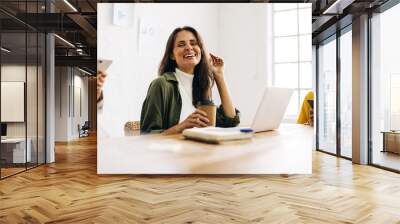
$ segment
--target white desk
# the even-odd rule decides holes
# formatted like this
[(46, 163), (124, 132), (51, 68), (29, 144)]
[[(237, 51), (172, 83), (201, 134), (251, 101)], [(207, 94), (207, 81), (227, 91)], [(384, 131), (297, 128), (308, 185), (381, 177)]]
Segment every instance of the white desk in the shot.
[(252, 140), (236, 141), (220, 144), (209, 144), (187, 140), (181, 135), (160, 135), (132, 136), (116, 138), (97, 138), (98, 146), (98, 174), (105, 174), (283, 174), (296, 174), (300, 173), (307, 174), (312, 173), (312, 157), (313, 129), (308, 126), (294, 125), (281, 125), (280, 129), (276, 131), (257, 133)]
[[(7, 138), (5, 139), (1, 139), (1, 141), (2, 147), (9, 147), (9, 146), (13, 147), (12, 150), (12, 154), (13, 160), (12, 158), (12, 163), (25, 163), (26, 157), (27, 159), (26, 163), (27, 162), (31, 162), (31, 145), (32, 143), (30, 138), (27, 138), (27, 142), (28, 142), (26, 151), (26, 155), (25, 152), (25, 138)], [(10, 149), (4, 149), (2, 148), (2, 152), (3, 152)]]

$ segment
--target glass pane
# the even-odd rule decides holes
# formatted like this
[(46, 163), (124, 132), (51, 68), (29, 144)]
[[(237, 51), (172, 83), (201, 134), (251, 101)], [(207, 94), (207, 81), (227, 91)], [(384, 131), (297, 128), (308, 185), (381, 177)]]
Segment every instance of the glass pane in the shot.
[[(291, 11), (286, 11), (278, 12), (274, 13), (274, 19), (273, 17), (274, 25), (274, 35), (277, 36), (297, 35), (298, 31), (297, 14), (297, 10), (289, 10)], [(310, 23), (311, 20), (307, 21)]]
[(297, 88), (298, 88), (298, 67), (297, 63), (286, 63), (284, 64), (275, 64), (275, 75), (274, 86), (276, 87)]
[[(400, 20), (400, 6), (399, 4), (372, 18), (372, 50), (375, 54), (372, 54), (372, 78), (371, 82), (372, 90), (372, 109), (371, 113), (372, 117), (372, 145), (373, 150), (372, 159), (372, 163), (400, 171), (400, 132), (390, 132), (400, 130), (400, 115), (399, 106), (400, 93), (399, 89), (400, 75), (400, 64), (398, 58), (398, 54), (400, 47), (398, 40), (400, 39), (400, 33), (393, 27), (397, 27)], [(384, 135), (382, 132), (386, 132)]]
[(311, 34), (312, 21), (311, 14), (311, 8), (306, 8), (304, 9), (299, 9), (299, 34)]
[(38, 39), (39, 37), (38, 43), (39, 41), (38, 50), (38, 57), (39, 61), (38, 66), (38, 164), (42, 164), (45, 163), (45, 68), (45, 56), (46, 58), (45, 49), (45, 34), (39, 34)]
[(312, 42), (311, 35), (301, 35), (303, 36), (299, 36), (299, 40), (300, 44), (299, 48), (300, 52), (300, 61), (311, 61), (312, 59)]
[[(298, 41), (297, 37), (278, 37), (280, 38), (275, 38), (275, 45), (274, 54), (275, 62), (293, 62), (298, 60)], [(311, 49), (311, 44), (310, 46), (310, 51)]]
[(336, 153), (336, 41), (334, 40), (326, 44), (319, 47), (319, 63), (320, 61), (319, 70), (319, 90), (319, 101), (318, 116), (319, 122), (318, 145), (319, 149), (332, 153)]
[(340, 55), (341, 69), (340, 76), (341, 74), (340, 93), (340, 100), (341, 104), (340, 106), (341, 134), (341, 155), (351, 158), (352, 156), (352, 37), (351, 30), (340, 37)]
[(26, 35), (23, 31), (19, 33), (2, 33), (1, 38), (1, 47), (8, 50), (1, 50), (1, 104), (0, 108), (1, 112), (2, 133), (1, 146), (1, 168), (2, 178), (25, 170), (25, 166), (26, 160), (30, 158), (30, 151), (27, 152), (26, 147), (26, 126), (24, 113), (25, 107), (26, 75)]
[(400, 119), (399, 121), (400, 115), (400, 103), (399, 99), (400, 93), (400, 73), (392, 73), (390, 76), (390, 130), (400, 130)]
[(38, 44), (38, 38), (37, 33), (27, 33), (28, 53), (27, 58), (27, 80), (26, 84), (27, 88), (27, 109), (27, 133), (28, 151), (30, 150), (27, 166), (29, 168), (37, 165), (37, 89), (37, 79), (38, 67), (37, 69), (38, 57), (37, 58), (38, 50), (37, 48)]
[(312, 62), (308, 62), (304, 63), (299, 63), (300, 73), (300, 88), (307, 88), (311, 89), (312, 87)]

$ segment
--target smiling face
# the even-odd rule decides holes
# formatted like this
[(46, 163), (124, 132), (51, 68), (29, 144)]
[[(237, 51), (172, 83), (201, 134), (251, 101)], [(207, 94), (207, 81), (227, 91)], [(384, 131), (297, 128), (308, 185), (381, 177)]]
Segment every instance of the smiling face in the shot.
[(200, 63), (201, 57), (201, 49), (199, 45), (198, 41), (193, 33), (189, 31), (184, 30), (177, 33), (174, 44), (173, 52), (171, 56), (171, 59), (176, 61), (177, 67), (184, 72), (191, 74), (193, 74), (195, 66)]

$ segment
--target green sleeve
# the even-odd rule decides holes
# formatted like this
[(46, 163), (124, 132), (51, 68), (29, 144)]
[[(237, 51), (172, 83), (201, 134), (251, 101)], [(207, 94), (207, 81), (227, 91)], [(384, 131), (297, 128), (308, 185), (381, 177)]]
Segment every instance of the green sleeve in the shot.
[(141, 112), (140, 126), (141, 134), (157, 133), (161, 133), (163, 131), (163, 94), (163, 87), (161, 79), (156, 79), (150, 84), (145, 101), (144, 101)]
[(217, 110), (216, 119), (216, 126), (219, 127), (233, 127), (237, 126), (240, 122), (240, 112), (239, 110), (235, 108), (236, 115), (233, 118), (226, 116), (222, 106), (221, 104)]

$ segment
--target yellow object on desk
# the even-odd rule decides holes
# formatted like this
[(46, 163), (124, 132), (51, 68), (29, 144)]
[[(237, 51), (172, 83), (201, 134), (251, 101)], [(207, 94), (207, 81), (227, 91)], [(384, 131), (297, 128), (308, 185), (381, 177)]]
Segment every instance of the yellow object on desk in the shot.
[(312, 113), (313, 109), (308, 101), (310, 100), (314, 100), (314, 93), (311, 91), (309, 91), (306, 95), (303, 101), (302, 105), (297, 121), (298, 124), (313, 124), (313, 117), (311, 111)]

